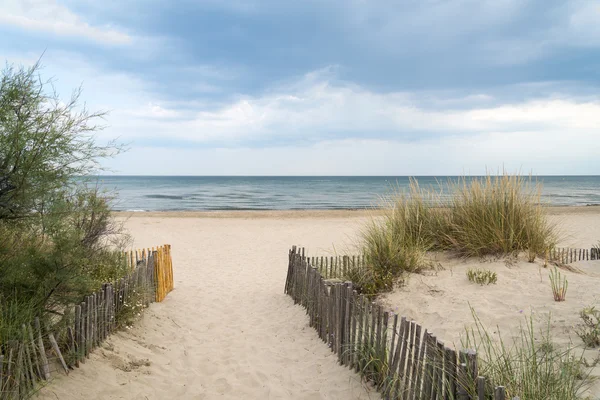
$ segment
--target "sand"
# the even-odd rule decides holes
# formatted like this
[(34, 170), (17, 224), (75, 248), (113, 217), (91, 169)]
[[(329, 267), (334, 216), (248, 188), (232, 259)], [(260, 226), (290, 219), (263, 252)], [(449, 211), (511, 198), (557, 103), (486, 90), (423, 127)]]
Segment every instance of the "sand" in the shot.
[[(283, 294), (287, 265), (287, 251), (292, 244), (303, 244), (311, 254), (342, 253), (351, 246), (361, 225), (368, 220), (368, 213), (361, 211), (294, 211), (288, 212), (166, 213), (135, 213), (125, 223), (139, 248), (166, 243), (172, 244), (176, 288), (164, 302), (153, 304), (133, 328), (112, 336), (101, 349), (96, 350), (87, 362), (68, 376), (60, 376), (40, 392), (40, 399), (354, 399), (380, 398), (378, 394), (366, 389), (357, 375), (338, 365), (336, 358), (308, 325), (304, 311)], [(582, 264), (585, 274), (568, 273), (569, 289), (566, 303), (552, 302), (546, 271), (540, 276), (538, 266), (520, 262), (508, 266), (502, 261), (491, 262), (479, 260), (459, 261), (439, 257), (445, 270), (411, 277), (407, 286), (381, 299), (390, 307), (432, 329), (445, 341), (458, 343), (469, 314), (468, 302), (474, 304), (483, 321), (513, 330), (530, 309), (541, 315), (552, 310), (554, 329), (560, 332), (559, 342), (568, 340), (580, 309), (597, 301), (597, 291), (600, 281), (600, 264)], [(588, 247), (600, 239), (600, 207), (554, 208), (549, 211), (553, 220), (561, 223), (566, 237), (564, 245)], [(474, 264), (497, 270), (498, 285), (482, 288), (466, 281), (464, 270)], [(120, 218), (130, 217), (120, 212)]]
[(43, 390), (41, 398), (48, 399), (319, 399), (365, 399), (369, 397), (358, 376), (337, 364), (337, 358), (319, 339), (308, 323), (304, 310), (292, 302), (283, 292), (287, 270), (287, 252), (291, 245), (301, 243), (313, 252), (330, 252), (333, 245), (344, 243), (356, 230), (362, 218), (197, 218), (163, 217), (137, 215), (127, 221), (127, 225), (139, 247), (167, 243), (172, 245), (175, 289), (164, 302), (152, 304), (135, 327), (110, 338), (104, 348), (95, 351), (86, 363), (67, 377), (61, 377)]

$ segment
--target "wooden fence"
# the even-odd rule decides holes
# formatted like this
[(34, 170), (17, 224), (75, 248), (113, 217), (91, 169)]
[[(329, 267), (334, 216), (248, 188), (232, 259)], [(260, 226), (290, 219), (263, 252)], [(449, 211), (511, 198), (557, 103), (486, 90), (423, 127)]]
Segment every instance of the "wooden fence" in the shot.
[(550, 259), (558, 262), (564, 264), (568, 264), (573, 262), (589, 260), (600, 260), (600, 248), (583, 249), (579, 248), (555, 248), (550, 251), (548, 255)]
[(154, 265), (154, 273), (156, 274), (155, 287), (155, 292), (156, 302), (161, 302), (174, 287), (171, 251), (171, 245), (166, 245), (145, 249), (129, 251), (125, 253), (125, 259), (129, 267), (133, 270), (141, 263), (145, 263), (149, 255), (152, 257)]
[[(352, 270), (364, 267), (364, 260), (363, 256), (334, 256), (306, 257), (311, 266), (316, 267), (320, 274), (325, 279), (340, 279), (348, 277)], [(592, 260), (600, 260), (600, 249), (596, 248), (587, 249), (575, 248), (554, 248), (548, 252), (547, 258), (552, 261), (562, 264), (568, 264), (579, 261)]]
[(119, 327), (132, 311), (139, 311), (155, 301), (161, 301), (173, 288), (173, 275), (170, 245), (165, 245), (157, 248), (132, 251), (125, 253), (125, 260), (130, 269), (128, 275), (116, 281), (103, 284), (99, 290), (85, 297), (82, 302), (66, 312), (61, 324), (51, 329), (40, 324), (39, 318), (35, 318), (30, 325), (23, 325), (21, 337), (10, 340), (1, 347), (5, 349), (4, 354), (0, 354), (0, 399), (20, 399), (30, 397), (38, 387), (38, 382), (50, 379), (52, 373), (62, 369), (67, 375), (72, 368), (84, 363), (94, 349), (103, 343), (106, 338)]
[(477, 354), (472, 350), (457, 351), (446, 346), (431, 333), (413, 321), (389, 313), (353, 289), (352, 282), (341, 282), (335, 278), (343, 277), (343, 270), (364, 264), (361, 257), (336, 257), (325, 262), (325, 258), (310, 258), (305, 256), (304, 249), (298, 249), (294, 246), (289, 253), (289, 263), (285, 292), (306, 309), (310, 325), (338, 357), (340, 363), (360, 373), (375, 386), (386, 400), (405, 399), (415, 400), (482, 399), (504, 400), (506, 395), (504, 386), (494, 386), (483, 377), (479, 376)]

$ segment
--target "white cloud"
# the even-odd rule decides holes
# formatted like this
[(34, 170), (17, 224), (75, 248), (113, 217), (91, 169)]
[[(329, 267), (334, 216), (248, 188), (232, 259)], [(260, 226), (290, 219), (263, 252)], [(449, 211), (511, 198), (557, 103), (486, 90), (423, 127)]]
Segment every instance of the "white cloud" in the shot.
[[(600, 124), (600, 101), (596, 99), (581, 101), (560, 95), (506, 104), (494, 104), (492, 96), (481, 93), (437, 102), (436, 109), (420, 106), (419, 93), (402, 92), (376, 93), (356, 85), (320, 79), (311, 74), (307, 79), (274, 89), (259, 97), (246, 96), (214, 110), (200, 110), (178, 113), (176, 109), (158, 108), (152, 113), (156, 117), (171, 117), (160, 121), (148, 121), (132, 118), (137, 113), (124, 110), (115, 110), (113, 127), (116, 131), (137, 132), (142, 136), (166, 137), (200, 143), (217, 143), (228, 146), (256, 142), (317, 142), (325, 139), (348, 138), (418, 140), (425, 136), (472, 135), (495, 132), (567, 132), (571, 135), (595, 131)], [(470, 107), (459, 107), (465, 103)], [(143, 118), (151, 114), (138, 115)], [(135, 130), (135, 126), (145, 127)]]
[(285, 146), (258, 148), (171, 148), (134, 146), (132, 150), (105, 164), (115, 172), (123, 174), (174, 175), (186, 174), (191, 175), (445, 175), (480, 174), (500, 169), (538, 174), (588, 174), (600, 171), (600, 161), (597, 157), (600, 151), (600, 144), (595, 140), (589, 140), (584, 147), (576, 140), (583, 137), (570, 138), (558, 132), (542, 134), (525, 132), (482, 134), (467, 138), (454, 136), (415, 142), (408, 142), (400, 140), (376, 140), (362, 139), (325, 141), (306, 146)]
[(183, 113), (176, 110), (169, 109), (154, 103), (150, 102), (142, 107), (136, 109), (128, 110), (123, 111), (123, 114), (128, 114), (132, 116), (132, 117), (143, 118), (168, 119), (179, 118), (183, 117)]
[(61, 36), (83, 37), (101, 43), (119, 45), (130, 44), (134, 40), (131, 36), (111, 26), (95, 26), (88, 23), (80, 16), (74, 13), (66, 7), (60, 4), (55, 0), (4, 0), (0, 8), (0, 24), (15, 26), (22, 29), (45, 32)]

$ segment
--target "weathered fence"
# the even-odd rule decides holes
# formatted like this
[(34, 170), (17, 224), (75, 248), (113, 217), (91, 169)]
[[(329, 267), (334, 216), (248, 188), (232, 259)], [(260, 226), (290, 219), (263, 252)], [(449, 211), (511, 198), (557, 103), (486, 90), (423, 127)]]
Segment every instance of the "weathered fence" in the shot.
[(600, 260), (600, 248), (583, 249), (579, 248), (553, 248), (548, 255), (550, 259), (558, 262), (564, 264), (568, 264), (573, 262), (589, 260)]
[(162, 301), (168, 292), (173, 289), (173, 276), (170, 244), (156, 248), (132, 251), (124, 254), (130, 272), (123, 278), (103, 285), (100, 289), (82, 299), (81, 303), (66, 311), (60, 324), (52, 328), (41, 326), (39, 318), (35, 318), (31, 324), (23, 325), (21, 336), (1, 343), (0, 366), (0, 399), (19, 399), (28, 397), (35, 392), (39, 382), (50, 379), (51, 373), (62, 369), (67, 375), (70, 369), (84, 363), (92, 351), (102, 343), (127, 317), (134, 310), (138, 311), (155, 301)]
[(488, 399), (503, 400), (507, 397), (503, 386), (494, 386), (478, 373), (478, 360), (475, 350), (457, 351), (446, 346), (431, 333), (415, 322), (388, 312), (353, 289), (352, 282), (342, 282), (336, 279), (342, 277), (351, 268), (364, 265), (361, 257), (316, 258), (305, 257), (304, 249), (299, 250), (294, 246), (289, 253), (289, 267), (284, 291), (296, 302), (306, 308), (310, 325), (338, 357), (340, 363), (360, 373), (376, 387), (385, 399), (446, 400)]
[[(307, 261), (316, 268), (324, 279), (337, 279), (346, 277), (354, 270), (364, 267), (364, 258), (361, 256), (342, 256), (338, 255), (334, 256), (307, 257)], [(592, 260), (600, 260), (600, 248), (583, 249), (579, 248), (554, 248), (548, 252), (546, 257), (550, 260), (563, 264), (567, 264), (579, 261)]]

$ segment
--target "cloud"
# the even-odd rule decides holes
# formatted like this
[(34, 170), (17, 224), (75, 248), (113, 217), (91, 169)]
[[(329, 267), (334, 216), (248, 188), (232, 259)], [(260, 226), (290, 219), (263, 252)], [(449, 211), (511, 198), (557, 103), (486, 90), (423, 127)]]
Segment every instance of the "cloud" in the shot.
[(10, 25), (26, 30), (45, 32), (60, 36), (81, 37), (104, 44), (119, 45), (126, 45), (133, 43), (133, 38), (125, 33), (108, 25), (102, 26), (93, 26), (83, 20), (81, 16), (74, 13), (66, 7), (59, 4), (54, 0), (8, 0), (3, 3), (0, 15), (0, 25)]
[[(451, 136), (414, 142), (393, 140), (350, 139), (327, 141), (301, 146), (279, 146), (259, 148), (178, 148), (148, 147), (142, 144), (134, 147), (128, 152), (105, 164), (116, 173), (151, 175), (381, 175), (386, 176), (403, 175), (480, 175), (503, 168), (508, 171), (549, 175), (586, 174), (600, 169), (600, 162), (597, 157), (600, 147), (593, 135), (568, 137), (559, 132), (551, 134), (516, 132), (509, 134), (481, 134), (468, 137)], [(578, 139), (588, 139), (587, 146), (582, 146)]]
[[(546, 132), (594, 132), (600, 124), (600, 100), (596, 98), (577, 99), (566, 94), (531, 98), (517, 102), (504, 102), (494, 99), (493, 94), (478, 93), (457, 97), (444, 97), (432, 102), (430, 93), (425, 95), (418, 92), (394, 92), (382, 93), (371, 91), (359, 85), (331, 79), (326, 72), (324, 79), (316, 71), (295, 82), (271, 89), (260, 96), (243, 96), (216, 109), (169, 109), (169, 102), (142, 115), (138, 110), (115, 110), (112, 128), (117, 132), (129, 132), (127, 136), (160, 139), (166, 137), (180, 140), (188, 145), (192, 143), (231, 147), (249, 145), (285, 144), (290, 145), (342, 139), (362, 139), (418, 141), (433, 137), (478, 135), (483, 133)], [(147, 116), (164, 117), (159, 121), (144, 121)], [(143, 127), (133, 131), (134, 126)]]

